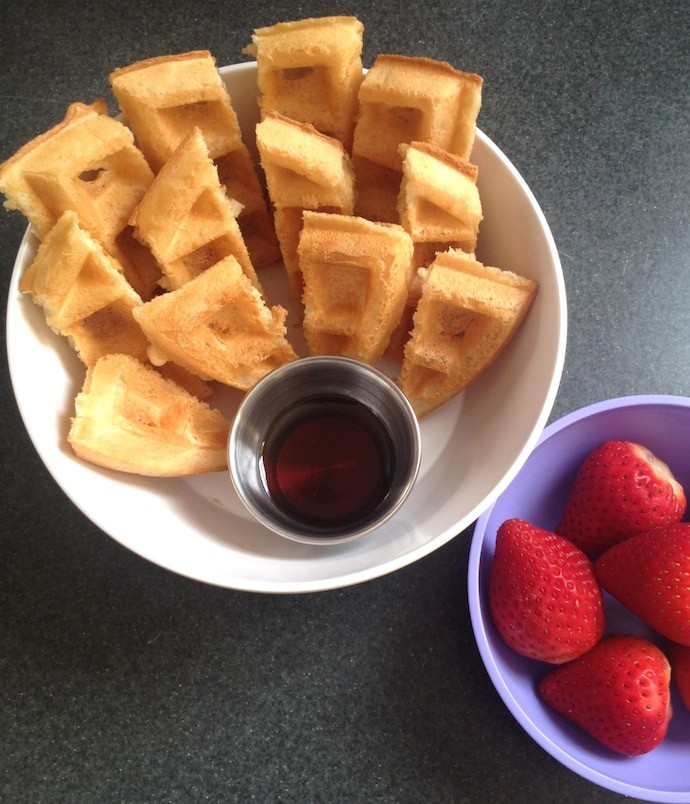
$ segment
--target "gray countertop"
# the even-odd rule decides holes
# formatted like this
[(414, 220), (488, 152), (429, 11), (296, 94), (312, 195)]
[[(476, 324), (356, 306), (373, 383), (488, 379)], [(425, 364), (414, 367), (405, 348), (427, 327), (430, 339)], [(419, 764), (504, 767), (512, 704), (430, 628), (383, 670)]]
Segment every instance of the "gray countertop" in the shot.
[[(513, 801), (604, 802), (622, 800), (559, 765), (522, 730), (495, 693), (476, 648), (469, 623), (466, 578), (471, 528), (418, 563), (376, 580), (341, 590), (295, 596), (264, 595), (219, 589), (177, 576), (129, 553), (85, 518), (51, 479), (27, 436), (12, 393), (5, 356), (0, 423), (3, 453), (0, 648), (0, 801), (476, 802)], [(221, 64), (236, 62), (254, 27), (286, 19), (335, 13), (355, 14), (365, 23), (365, 65), (379, 52), (427, 55), (485, 77), (480, 126), (518, 167), (543, 208), (561, 255), (568, 296), (569, 334), (564, 374), (551, 418), (608, 397), (651, 392), (690, 395), (690, 215), (689, 3), (685, 0), (425, 2), (321, 3), (153, 2), (27, 2), (4, 4), (0, 26), (0, 161), (61, 118), (68, 103), (107, 95), (107, 74), (114, 68), (148, 56), (207, 47)], [(0, 255), (4, 298), (25, 224), (19, 213), (0, 213)]]

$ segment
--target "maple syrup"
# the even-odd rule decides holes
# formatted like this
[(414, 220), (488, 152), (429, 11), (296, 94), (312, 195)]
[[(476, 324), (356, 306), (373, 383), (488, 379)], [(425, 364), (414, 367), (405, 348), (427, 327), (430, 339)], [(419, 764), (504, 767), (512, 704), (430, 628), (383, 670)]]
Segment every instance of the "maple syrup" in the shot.
[(278, 418), (266, 435), (261, 452), (267, 489), (276, 506), (292, 518), (306, 524), (327, 529), (357, 524), (373, 513), (386, 496), (395, 470), (395, 449), (387, 428), (375, 413), (362, 403), (350, 398), (330, 395), (312, 397), (300, 400)]

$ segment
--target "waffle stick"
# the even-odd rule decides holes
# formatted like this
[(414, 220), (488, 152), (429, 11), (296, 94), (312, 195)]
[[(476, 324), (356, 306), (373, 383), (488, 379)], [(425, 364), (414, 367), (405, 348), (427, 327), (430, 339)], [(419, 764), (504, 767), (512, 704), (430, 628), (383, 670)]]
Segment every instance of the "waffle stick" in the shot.
[(400, 360), (404, 344), (412, 328), (412, 318), (421, 294), (421, 269), (428, 267), (439, 254), (451, 248), (458, 249), (473, 255), (476, 249), (480, 224), (483, 216), (481, 201), (477, 185), (478, 167), (463, 158), (429, 143), (414, 142), (399, 146), (403, 162), (403, 173), (397, 204), (400, 221), (414, 242), (413, 263), (415, 270), (410, 284), (406, 310), (387, 350), (387, 357)]
[(330, 354), (346, 356), (367, 363), (374, 363), (380, 359), (401, 316), (406, 302), (411, 269), (412, 243), (407, 233), (398, 225), (371, 222), (360, 217), (305, 211), (298, 249), (300, 266), (304, 283), (304, 308), (303, 331), (311, 354)]
[(170, 360), (206, 380), (213, 380), (247, 391), (271, 370), (297, 357), (285, 336), (286, 310), (279, 306), (267, 307), (259, 292), (243, 272), (237, 260), (229, 255), (177, 289), (161, 295), (136, 309), (133, 314), (153, 346), (148, 351), (149, 358), (157, 366)]
[(26, 144), (0, 166), (0, 189), (6, 196), (6, 207), (19, 210), (28, 220), (42, 241), (65, 211), (75, 212), (80, 223), (118, 262), (128, 281), (142, 298), (150, 298), (156, 291), (160, 272), (151, 254), (132, 240), (128, 217), (154, 178), (143, 155), (134, 144), (132, 132), (120, 122), (108, 116), (105, 103), (92, 104), (72, 103), (61, 122)]
[(146, 59), (113, 71), (109, 77), (115, 97), (142, 150), (155, 172), (159, 171), (193, 129), (198, 128), (202, 133), (212, 160), (216, 163), (220, 178), (229, 196), (240, 202), (242, 210), (238, 217), (238, 224), (254, 264), (260, 266), (274, 261), (280, 256), (271, 218), (251, 154), (243, 140), (240, 125), (229, 95), (210, 51), (201, 50)]
[(312, 125), (320, 132), (338, 140), (349, 150), (351, 146), (358, 102), (357, 95), (362, 78), (363, 25), (356, 17), (330, 16), (290, 21), (255, 29), (252, 36), (252, 42), (243, 52), (256, 58), (260, 113), (262, 118), (271, 112), (277, 112), (291, 119)]
[(252, 283), (261, 291), (261, 286), (236, 219), (242, 207), (234, 200), (229, 198), (220, 182), (217, 169), (210, 157), (207, 145), (199, 128), (194, 128), (183, 140), (160, 170), (130, 219), (136, 237), (151, 250), (159, 264), (164, 278), (162, 283), (166, 289), (176, 289), (225, 257), (231, 255), (235, 257)]
[(412, 404), (418, 416), (424, 416), (463, 390), (488, 367), (511, 339), (530, 307), (538, 289), (537, 281), (495, 267), (485, 266), (470, 255), (452, 249), (438, 255), (427, 271), (422, 286), (421, 297), (414, 314), (411, 336), (406, 344), (399, 382), (401, 388)]
[(164, 378), (150, 366), (129, 355), (113, 354), (101, 357), (88, 369), (83, 386), (75, 401), (75, 412), (68, 435), (68, 441), (79, 458), (109, 469), (150, 476), (169, 477), (219, 471), (227, 468), (227, 441), (230, 423), (223, 415), (195, 397), (171, 380)]
[(358, 191), (355, 212), (375, 220), (398, 221), (397, 203), (402, 177), (402, 159), (399, 146), (415, 141), (433, 144), (453, 154), (469, 159), (476, 132), (476, 121), (481, 103), (482, 77), (461, 71), (444, 62), (425, 58), (386, 54), (380, 54), (363, 80), (358, 93), (359, 111), (353, 140), (352, 153)]
[(269, 111), (256, 128), (256, 141), (271, 203), (275, 210), (273, 217), (292, 296), (300, 301), (303, 287), (297, 251), (304, 210), (329, 212), (348, 215), (352, 214), (354, 203), (354, 178), (347, 153), (339, 140), (319, 133), (312, 125), (289, 119), (278, 113)]

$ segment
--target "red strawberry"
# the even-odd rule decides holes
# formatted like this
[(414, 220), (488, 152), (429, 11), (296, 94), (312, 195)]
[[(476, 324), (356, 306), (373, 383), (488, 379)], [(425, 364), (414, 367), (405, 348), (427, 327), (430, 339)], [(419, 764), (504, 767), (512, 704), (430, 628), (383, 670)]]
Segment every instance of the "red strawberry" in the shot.
[(550, 663), (562, 663), (573, 659), (591, 648), (603, 636), (605, 621), (602, 593), (596, 581), (591, 563), (583, 553), (566, 539), (519, 519), (511, 519), (503, 523), (498, 530), (494, 557), (489, 582), (489, 601), (492, 618), (499, 633), (509, 646), (522, 655)]
[(670, 660), (672, 671), (672, 677), (675, 682), (680, 694), (680, 696), (687, 709), (690, 710), (690, 646), (680, 645), (674, 642), (670, 647), (668, 655)]
[(623, 541), (606, 551), (595, 563), (595, 574), (603, 589), (612, 595), (635, 615), (670, 640), (690, 646), (690, 522), (680, 522), (665, 528), (659, 528)]
[(686, 510), (686, 497), (683, 489), (671, 472), (668, 466), (645, 447), (629, 441), (607, 441), (591, 452), (582, 463), (567, 501), (560, 521), (554, 531), (569, 539), (591, 557), (595, 557), (616, 543), (635, 534), (679, 521)]
[(665, 655), (655, 646), (646, 640), (634, 636), (618, 635), (605, 638), (587, 653), (570, 663), (556, 669), (543, 678), (538, 687), (538, 693), (544, 702), (577, 725), (599, 742), (615, 752), (629, 756), (644, 754), (658, 746), (665, 736), (672, 713), (670, 698), (670, 665)]

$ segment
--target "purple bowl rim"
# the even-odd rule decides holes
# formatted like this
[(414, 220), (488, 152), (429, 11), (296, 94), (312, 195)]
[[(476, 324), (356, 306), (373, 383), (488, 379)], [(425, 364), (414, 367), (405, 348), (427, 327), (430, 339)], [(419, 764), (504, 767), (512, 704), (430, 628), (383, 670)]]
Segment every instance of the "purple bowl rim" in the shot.
[[(687, 804), (690, 800), (690, 791), (663, 791), (642, 787), (615, 779), (586, 765), (566, 752), (532, 721), (505, 682), (486, 640), (480, 600), (478, 579), (481, 554), (488, 521), (494, 508), (502, 498), (501, 495), (487, 508), (476, 521), (470, 547), (468, 566), (468, 598), (471, 623), (479, 652), (488, 674), (497, 692), (517, 722), (532, 738), (538, 745), (563, 765), (592, 783), (620, 794), (663, 804)], [(690, 408), (690, 397), (666, 394), (647, 394), (622, 396), (590, 404), (569, 413), (549, 424), (543, 431), (536, 443), (535, 448), (565, 428), (588, 417), (615, 409), (649, 406)]]
[(690, 407), (690, 397), (679, 395), (646, 394), (648, 395), (634, 395), (617, 397), (593, 403), (567, 414), (548, 425), (542, 433), (537, 442), (538, 445), (556, 433), (575, 422), (608, 410), (631, 407), (654, 406), (665, 406)]

